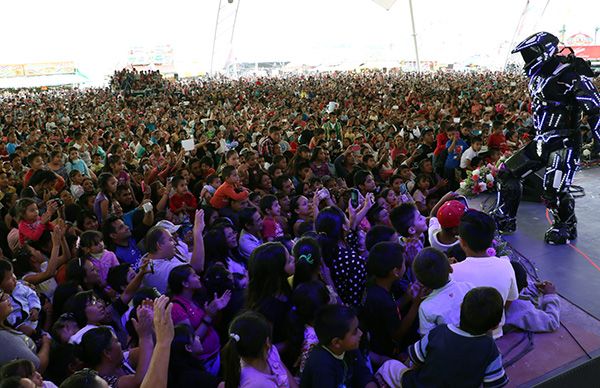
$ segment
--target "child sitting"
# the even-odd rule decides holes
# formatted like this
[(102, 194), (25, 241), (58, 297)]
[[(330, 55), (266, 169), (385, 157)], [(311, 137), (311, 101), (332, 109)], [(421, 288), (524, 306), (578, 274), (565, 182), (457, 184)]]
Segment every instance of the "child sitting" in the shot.
[(375, 388), (377, 385), (359, 349), (359, 343), (362, 335), (356, 315), (351, 308), (341, 305), (327, 305), (319, 310), (316, 315), (314, 327), (320, 344), (314, 347), (308, 357), (300, 382), (300, 388), (321, 387), (356, 387)]
[(95, 153), (92, 157), (92, 163), (90, 167), (93, 173), (98, 174), (103, 170), (104, 166), (102, 162), (103, 157), (99, 153)]
[[(429, 221), (428, 235), (431, 246), (446, 253), (451, 247), (460, 244), (457, 237), (460, 219), (466, 210), (466, 206), (462, 203), (456, 200), (451, 200), (444, 203), (440, 207), (436, 206), (432, 211), (432, 216)], [(434, 211), (439, 208), (436, 212)]]
[(186, 179), (179, 175), (172, 179), (172, 186), (175, 190), (175, 193), (169, 198), (169, 208), (173, 215), (172, 223), (177, 224), (190, 223), (194, 216), (197, 205), (196, 197), (188, 190)]
[(444, 386), (467, 387), (502, 387), (508, 383), (508, 378), (502, 364), (502, 358), (494, 341), (487, 333), (499, 325), (503, 312), (503, 300), (498, 291), (490, 287), (479, 287), (467, 292), (460, 309), (460, 327), (449, 324), (440, 325), (433, 329), (422, 339), (409, 348), (409, 358), (416, 366), (407, 370), (403, 364), (395, 360), (389, 361), (377, 372), (378, 377), (391, 387), (439, 387)]
[(89, 230), (82, 233), (80, 239), (79, 247), (82, 255), (89, 259), (96, 269), (101, 280), (101, 285), (106, 285), (107, 276), (110, 269), (111, 268), (119, 265), (119, 261), (114, 253), (105, 249), (104, 248), (103, 236), (100, 232), (93, 230)]
[(211, 206), (217, 209), (221, 209), (226, 207), (230, 204), (232, 200), (239, 201), (247, 199), (249, 195), (249, 192), (241, 186), (239, 174), (234, 166), (227, 166), (223, 169), (222, 176), (223, 182), (216, 191), (210, 201)]
[(381, 242), (372, 247), (369, 253), (367, 266), (368, 272), (374, 279), (374, 284), (367, 288), (364, 304), (361, 316), (361, 322), (369, 332), (372, 352), (385, 359), (398, 357), (402, 348), (400, 342), (410, 331), (416, 318), (423, 295), (421, 289), (414, 287), (411, 291), (421, 292), (421, 295), (410, 295), (415, 297), (405, 317), (400, 316), (400, 301), (396, 301), (391, 293), (392, 285), (404, 275), (405, 269), (402, 246), (396, 242)]
[(219, 177), (215, 174), (213, 174), (206, 178), (206, 183), (203, 187), (200, 193), (200, 199), (203, 205), (208, 205), (212, 197), (216, 191), (219, 186), (221, 185), (221, 181)]
[(404, 203), (393, 209), (390, 215), (390, 219), (393, 226), (399, 234), (403, 237), (404, 248), (404, 257), (407, 270), (404, 277), (403, 284), (404, 289), (408, 288), (408, 284), (416, 280), (412, 272), (412, 263), (417, 254), (424, 248), (424, 234), (427, 230), (427, 220), (412, 203)]
[(73, 169), (69, 174), (69, 179), (71, 183), (70, 190), (71, 193), (77, 201), (84, 193), (84, 189), (82, 185), (84, 177), (79, 170)]
[(412, 196), (419, 211), (424, 214), (427, 213), (427, 196), (431, 183), (429, 178), (427, 175), (421, 174), (416, 178), (415, 185), (416, 189), (412, 195)]
[(47, 210), (42, 216), (39, 216), (38, 206), (32, 198), (23, 198), (16, 203), (16, 213), (19, 220), (18, 228), (19, 232), (19, 242), (22, 247), (26, 241), (31, 241), (33, 242), (39, 240), (45, 231), (53, 229), (53, 224), (49, 221), (58, 207), (58, 202), (55, 200), (48, 201)]
[(266, 195), (261, 199), (259, 204), (262, 214), (264, 214), (263, 223), (262, 234), (265, 241), (272, 241), (276, 238), (284, 236), (282, 225), (277, 221), (277, 217), (281, 217), (281, 207), (275, 195)]
[(271, 342), (272, 334), (270, 325), (262, 315), (252, 312), (245, 312), (234, 319), (229, 328), (229, 340), (223, 349), (223, 365), (225, 383), (219, 384), (219, 388), (232, 387), (267, 387), (288, 388), (296, 386), (290, 373), (284, 365), (275, 346)]
[[(496, 227), (494, 220), (488, 215), (482, 212), (470, 209), (465, 212), (460, 221), (459, 229), (460, 245), (467, 257), (464, 261), (452, 265), (453, 269), (452, 278), (457, 281), (463, 281), (471, 283), (476, 286), (487, 286), (494, 287), (500, 293), (507, 309), (512, 301), (518, 298), (518, 291), (514, 271), (507, 257), (500, 258), (488, 255), (487, 250), (491, 247)], [(494, 338), (499, 338), (502, 334), (503, 317), (498, 329), (494, 331)]]
[(556, 292), (555, 286), (550, 282), (546, 281), (534, 284), (541, 294), (536, 305), (531, 297), (527, 293), (526, 289), (528, 285), (527, 274), (524, 267), (520, 263), (512, 261), (511, 263), (515, 272), (520, 297), (512, 302), (506, 313), (506, 324), (522, 330), (526, 330), (534, 332), (551, 332), (557, 330), (560, 324), (560, 300)]
[(445, 254), (439, 250), (430, 247), (424, 249), (418, 254), (413, 263), (413, 270), (420, 284), (433, 291), (422, 301), (419, 310), (419, 334), (425, 335), (438, 325), (443, 324), (449, 324), (458, 325), (460, 317), (459, 314), (462, 301), (467, 292), (474, 287), (469, 283), (455, 281), (449, 278), (452, 268)]
[(65, 166), (69, 174), (73, 170), (77, 170), (87, 177), (93, 177), (94, 175), (90, 171), (84, 161), (79, 157), (79, 153), (78, 149), (74, 147), (69, 147), (69, 153), (68, 160)]
[(34, 334), (37, 327), (41, 304), (40, 300), (36, 292), (26, 285), (21, 282), (16, 280), (11, 263), (3, 258), (0, 262), (0, 289), (5, 293), (11, 295), (11, 299), (12, 311), (6, 319), (7, 323), (13, 328), (22, 332), (30, 337)]

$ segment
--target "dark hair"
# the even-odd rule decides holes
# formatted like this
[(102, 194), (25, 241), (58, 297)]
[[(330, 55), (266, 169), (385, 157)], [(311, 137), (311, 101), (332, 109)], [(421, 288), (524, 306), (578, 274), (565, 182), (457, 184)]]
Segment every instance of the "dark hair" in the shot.
[(114, 243), (110, 235), (116, 232), (116, 228), (112, 225), (118, 220), (122, 220), (122, 218), (115, 215), (112, 215), (102, 222), (102, 233), (105, 239), (106, 246), (110, 249), (114, 247)]
[(231, 149), (227, 151), (226, 154), (225, 158), (226, 160), (233, 156), (233, 155), (237, 155), (238, 154), (236, 150), (235, 149)]
[(281, 355), (282, 360), (290, 370), (294, 370), (297, 360), (300, 355), (304, 337), (304, 332), (307, 325), (313, 325), (316, 311), (329, 303), (329, 293), (325, 285), (318, 281), (311, 281), (300, 284), (293, 292), (291, 297), (292, 309), (288, 316), (288, 335), (285, 349)]
[(4, 279), (7, 273), (13, 271), (13, 267), (11, 263), (7, 260), (3, 259), (0, 259), (0, 281), (1, 283)]
[(80, 241), (79, 246), (81, 248), (89, 248), (103, 241), (103, 235), (99, 231), (93, 230), (89, 230), (83, 232), (80, 237)]
[(185, 181), (185, 179), (184, 177), (180, 175), (177, 175), (172, 179), (171, 184), (173, 188), (175, 188), (183, 181)]
[(366, 235), (365, 242), (366, 250), (368, 251), (377, 243), (386, 241), (390, 241), (391, 237), (396, 233), (395, 229), (389, 226), (385, 225), (374, 225), (369, 230)]
[(73, 259), (68, 262), (66, 270), (66, 279), (75, 283), (83, 287), (85, 286), (85, 279), (87, 275), (85, 268), (85, 262), (90, 259), (86, 256), (81, 256), (77, 259)]
[(86, 332), (82, 337), (80, 345), (80, 356), (82, 361), (89, 367), (94, 368), (102, 362), (102, 355), (105, 350), (110, 348), (113, 336), (113, 332), (107, 327), (97, 327)]
[[(32, 254), (31, 253), (29, 244), (25, 243), (24, 245), (16, 249), (14, 253), (12, 262), (14, 274), (19, 278), (30, 272), (34, 271), (31, 261)], [(0, 282), (4, 278), (0, 274)]]
[(401, 236), (408, 237), (410, 236), (409, 229), (414, 225), (417, 208), (413, 203), (402, 203), (391, 211), (390, 216), (390, 220), (392, 224), (395, 229)]
[(397, 242), (386, 241), (375, 244), (369, 252), (367, 264), (367, 270), (370, 275), (379, 278), (384, 278), (388, 276), (390, 272), (395, 268), (401, 267), (404, 263), (403, 247)]
[(144, 244), (145, 242), (145, 247), (148, 253), (153, 253), (157, 252), (158, 248), (158, 244), (161, 240), (162, 236), (168, 231), (164, 228), (159, 226), (154, 226), (147, 232), (145, 237)]
[(113, 174), (108, 172), (103, 172), (105, 173), (101, 173), (98, 177), (98, 186), (101, 192), (102, 192), (106, 194), (106, 186), (108, 182), (111, 178), (115, 178)]
[(249, 280), (247, 296), (247, 305), (250, 309), (254, 309), (258, 308), (265, 298), (272, 297), (279, 293), (289, 295), (291, 291), (287, 278), (289, 276), (285, 271), (286, 256), (287, 252), (283, 244), (276, 242), (269, 242), (261, 245), (251, 253), (248, 263), (248, 270)]
[(226, 266), (221, 263), (214, 263), (207, 268), (204, 274), (203, 279), (203, 284), (206, 289), (208, 295), (212, 295), (216, 293), (221, 296), (226, 290), (231, 290), (235, 288), (235, 284), (231, 277), (230, 278), (231, 274), (228, 270)]
[(496, 228), (495, 223), (491, 216), (483, 212), (471, 209), (469, 209), (462, 215), (459, 226), (459, 236), (470, 249), (476, 252), (484, 251), (492, 245)]
[(228, 178), (236, 171), (236, 167), (229, 165), (228, 165), (224, 167), (222, 171), (221, 176), (222, 181), (224, 181)]
[(276, 196), (274, 195), (265, 195), (265, 196), (261, 198), (259, 205), (261, 212), (266, 215), (266, 211), (271, 209), (272, 208), (274, 203), (278, 201)]
[(415, 258), (413, 262), (413, 270), (419, 282), (428, 288), (433, 289), (437, 289), (442, 287), (449, 282), (450, 266), (447, 256), (441, 251), (432, 247), (428, 247), (420, 251)]
[(368, 176), (372, 176), (372, 172), (365, 170), (360, 170), (356, 172), (355, 173), (353, 179), (354, 186), (357, 187), (364, 184)]
[(460, 328), (472, 335), (479, 335), (484, 334), (498, 326), (502, 317), (504, 306), (502, 297), (496, 289), (491, 287), (478, 287), (469, 291), (465, 296), (461, 305), (460, 318)]
[[(77, 376), (72, 380), (67, 381), (64, 385), (62, 383), (71, 375), (71, 371), (79, 361), (77, 354), (77, 345), (71, 344), (56, 344), (50, 348), (49, 363), (44, 375), (45, 379), (53, 382), (61, 387), (67, 386), (71, 388), (79, 388), (83, 387), (92, 388), (97, 388), (89, 385), (79, 384), (78, 381)], [(75, 372), (77, 373), (82, 374), (82, 372)]]
[(223, 356), (223, 364), (225, 388), (238, 388), (240, 381), (241, 366), (240, 365), (240, 358), (260, 358), (264, 356), (264, 349), (268, 339), (272, 337), (272, 331), (271, 326), (262, 315), (251, 311), (247, 311), (236, 317), (231, 324), (229, 328), (229, 340), (225, 345), (222, 352)]
[(127, 276), (129, 271), (130, 265), (125, 263), (115, 266), (110, 268), (107, 275), (106, 282), (112, 289), (120, 293), (128, 285)]
[(227, 267), (227, 258), (229, 257), (237, 261), (237, 255), (231, 255), (231, 250), (227, 244), (227, 240), (224, 233), (225, 228), (229, 228), (234, 229), (233, 225), (229, 224), (214, 225), (204, 236), (205, 255), (208, 263), (213, 263), (217, 262), (222, 263)]
[[(189, 325), (183, 324), (179, 324), (174, 327), (174, 336), (171, 345), (171, 352), (169, 360), (168, 377), (168, 386), (170, 387), (187, 383), (191, 383), (190, 379), (198, 377), (197, 373), (205, 375), (207, 374), (202, 362), (189, 352), (187, 347), (193, 345), (195, 334), (193, 330)], [(196, 373), (191, 375), (187, 373), (190, 369), (194, 370)], [(199, 385), (199, 381), (193, 381)]]
[(206, 179), (206, 184), (211, 185), (215, 180), (219, 179), (219, 176), (216, 174), (210, 174)]
[(31, 378), (35, 371), (35, 367), (32, 361), (25, 359), (17, 359), (4, 364), (0, 369), (0, 381), (4, 381), (3, 380), (13, 376), (17, 376), (21, 378)]
[(192, 267), (188, 264), (184, 264), (173, 268), (170, 272), (168, 278), (168, 286), (169, 292), (173, 295), (177, 295), (181, 293), (184, 289), (183, 282), (185, 282), (194, 271)]
[(42, 154), (37, 152), (34, 152), (29, 155), (28, 155), (26, 159), (28, 163), (30, 166), (31, 168), (31, 164), (35, 158), (40, 157), (44, 158), (43, 157)]
[(515, 273), (516, 283), (517, 281), (517, 287), (520, 293), (524, 288), (528, 287), (527, 272), (524, 266), (520, 263), (516, 261), (515, 261), (510, 260), (511, 264)]
[(10, 377), (2, 378), (0, 381), (0, 388), (20, 388), (22, 387), (21, 382), (22, 377), (20, 376), (8, 376)]
[(19, 221), (24, 219), (25, 213), (27, 208), (31, 205), (36, 203), (34, 199), (26, 197), (26, 198), (19, 199), (16, 203), (15, 207), (17, 217)]
[(73, 314), (73, 317), (79, 327), (82, 328), (87, 325), (88, 319), (85, 311), (87, 304), (91, 302), (93, 298), (95, 298), (93, 291), (89, 290), (87, 291), (81, 291), (70, 297), (66, 302), (64, 308), (65, 312), (69, 312)]
[[(211, 167), (213, 166), (214, 162), (212, 158), (208, 156), (203, 156), (199, 161), (201, 165), (204, 164), (208, 165)], [(195, 163), (196, 161), (195, 159), (190, 165)]]
[(246, 207), (239, 212), (239, 224), (241, 228), (245, 229), (247, 225), (253, 225), (254, 223), (254, 219), (253, 221), (254, 214), (258, 212), (258, 209), (254, 207)]
[(100, 388), (103, 386), (100, 382), (100, 380), (96, 379), (97, 375), (99, 377), (98, 373), (93, 369), (85, 368), (74, 373), (61, 384), (59, 388)]
[(311, 281), (315, 275), (319, 273), (322, 261), (321, 249), (317, 240), (311, 237), (301, 237), (292, 248), (293, 254), (296, 261), (295, 270), (292, 287), (294, 289), (303, 283)]
[(34, 172), (29, 181), (29, 185), (33, 187), (34, 187), (40, 184), (46, 183), (50, 183), (54, 182), (58, 179), (54, 172), (47, 170), (38, 170)]
[(371, 226), (375, 225), (379, 222), (379, 215), (382, 210), (385, 208), (381, 206), (377, 203), (375, 203), (367, 212), (366, 216), (368, 221)]
[(276, 189), (281, 190), (282, 190), (283, 184), (286, 181), (291, 179), (289, 176), (284, 174), (277, 177), (273, 180), (273, 185)]
[(341, 305), (327, 305), (318, 310), (315, 317), (314, 328), (320, 344), (323, 346), (329, 346), (335, 338), (343, 339), (347, 335), (350, 330), (351, 322), (357, 317), (353, 309), (349, 307)]
[(327, 266), (331, 267), (339, 251), (339, 243), (344, 240), (344, 235), (343, 226), (345, 223), (345, 216), (342, 210), (335, 206), (331, 206), (323, 209), (319, 212), (315, 221), (315, 229), (318, 234), (318, 239), (322, 254), (323, 259)]

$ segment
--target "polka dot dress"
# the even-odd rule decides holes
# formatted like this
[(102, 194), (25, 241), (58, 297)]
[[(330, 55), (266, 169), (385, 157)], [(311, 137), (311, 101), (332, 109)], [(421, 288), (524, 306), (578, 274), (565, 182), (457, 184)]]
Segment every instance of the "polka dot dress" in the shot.
[(358, 245), (358, 237), (356, 233), (350, 233), (347, 239), (348, 248), (339, 248), (337, 258), (333, 261), (332, 278), (337, 291), (344, 304), (351, 306), (359, 306), (361, 301), (365, 286), (367, 277), (366, 264), (366, 260), (361, 257), (354, 248)]

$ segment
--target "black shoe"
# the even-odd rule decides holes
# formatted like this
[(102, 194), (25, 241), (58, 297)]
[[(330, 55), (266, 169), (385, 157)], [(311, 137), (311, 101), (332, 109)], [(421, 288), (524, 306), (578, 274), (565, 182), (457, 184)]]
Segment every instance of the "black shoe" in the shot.
[[(550, 229), (546, 231), (544, 240), (547, 244), (554, 245), (562, 245), (570, 243), (571, 237), (571, 232), (569, 228), (565, 225), (553, 225)], [(575, 238), (576, 236), (576, 229), (575, 231)]]
[(574, 224), (569, 226), (569, 240), (576, 240), (578, 235), (577, 232), (577, 227), (576, 223)]
[(515, 232), (517, 228), (516, 219), (511, 217), (505, 216), (500, 216), (493, 214), (493, 217), (496, 223), (499, 233), (504, 234), (511, 234)]

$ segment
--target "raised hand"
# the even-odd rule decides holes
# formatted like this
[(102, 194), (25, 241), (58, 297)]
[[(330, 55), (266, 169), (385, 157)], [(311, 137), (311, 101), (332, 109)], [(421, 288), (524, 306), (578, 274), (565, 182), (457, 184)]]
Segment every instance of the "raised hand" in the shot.
[(226, 290), (221, 297), (218, 297), (216, 293), (214, 295), (214, 299), (210, 303), (205, 306), (207, 313), (211, 316), (215, 315), (221, 310), (226, 307), (229, 302), (231, 298), (231, 290)]
[(170, 346), (171, 342), (174, 337), (174, 326), (171, 313), (173, 305), (169, 303), (169, 298), (162, 294), (160, 297), (154, 300), (154, 329), (156, 336), (157, 343), (162, 343)]

